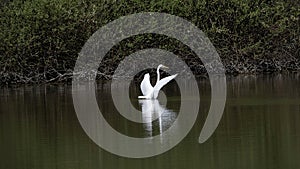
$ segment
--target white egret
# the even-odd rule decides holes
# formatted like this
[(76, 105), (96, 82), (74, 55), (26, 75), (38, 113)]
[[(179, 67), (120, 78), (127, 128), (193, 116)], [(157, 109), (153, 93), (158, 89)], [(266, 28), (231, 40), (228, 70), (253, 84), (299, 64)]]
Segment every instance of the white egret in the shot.
[(138, 98), (149, 99), (156, 99), (161, 88), (166, 85), (166, 84), (177, 76), (177, 74), (166, 77), (162, 79), (160, 79), (160, 71), (159, 73), (160, 68), (169, 68), (165, 66), (161, 64), (160, 64), (157, 69), (157, 81), (154, 87), (151, 85), (150, 81), (150, 77), (149, 73), (145, 74), (144, 77), (143, 81), (141, 83), (140, 88), (142, 92), (143, 96), (138, 96)]

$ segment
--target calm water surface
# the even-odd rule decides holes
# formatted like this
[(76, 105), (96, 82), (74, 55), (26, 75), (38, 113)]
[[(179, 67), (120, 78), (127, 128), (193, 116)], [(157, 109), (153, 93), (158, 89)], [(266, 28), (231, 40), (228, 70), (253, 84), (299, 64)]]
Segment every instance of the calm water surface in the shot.
[[(168, 152), (154, 157), (143, 159), (132, 159), (116, 156), (100, 148), (90, 140), (81, 127), (77, 118), (73, 105), (71, 89), (71, 85), (51, 85), (10, 88), (0, 88), (0, 169), (7, 169), (99, 169), (201, 169), (233, 169), (237, 168), (246, 169), (300, 169), (300, 77), (296, 75), (287, 76), (279, 75), (263, 76), (248, 76), (228, 77), (228, 91), (225, 111), (217, 129), (209, 140), (202, 144), (198, 143), (199, 134), (204, 123), (210, 106), (210, 86), (207, 79), (198, 79), (201, 98), (199, 114), (195, 125), (182, 142)], [(170, 127), (177, 116), (180, 105), (180, 92), (176, 84), (172, 83), (163, 89), (168, 98), (166, 103), (160, 100), (159, 105), (166, 110), (160, 120), (145, 124), (134, 123), (122, 117), (114, 107), (110, 95), (110, 83), (98, 83), (96, 93), (102, 96), (98, 101), (99, 106), (110, 125), (120, 132), (133, 137), (146, 137), (158, 135)], [(132, 85), (130, 89), (131, 95), (131, 102), (136, 108), (141, 110), (143, 104), (135, 99), (139, 92), (137, 86)]]

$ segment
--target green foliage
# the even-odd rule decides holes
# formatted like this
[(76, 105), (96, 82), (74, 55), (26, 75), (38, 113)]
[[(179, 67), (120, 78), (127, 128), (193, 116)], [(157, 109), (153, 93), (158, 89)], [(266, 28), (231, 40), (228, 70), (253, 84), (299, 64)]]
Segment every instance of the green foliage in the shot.
[[(0, 7), (0, 18), (1, 28), (0, 37), (1, 41), (0, 46), (0, 71), (2, 75), (6, 73), (15, 73), (23, 77), (35, 77), (36, 81), (54, 78), (57, 74), (61, 74), (72, 71), (78, 53), (87, 39), (98, 29), (109, 22), (125, 15), (146, 11), (170, 13), (184, 18), (192, 22), (207, 34), (217, 49), (223, 60), (236, 60), (268, 58), (276, 58), (299, 57), (300, 31), (300, 5), (295, 1), (286, 2), (282, 0), (273, 2), (257, 0), (230, 0), (226, 1), (222, 0), (201, 0), (197, 1), (191, 0), (164, 0), (154, 1), (132, 0), (31, 0), (25, 1), (19, 0), (13, 0)], [(132, 38), (127, 47), (132, 48), (132, 44), (143, 41), (138, 35), (136, 38)], [(172, 50), (174, 43), (157, 45), (160, 47), (169, 45)], [(156, 42), (150, 40), (151, 43)]]

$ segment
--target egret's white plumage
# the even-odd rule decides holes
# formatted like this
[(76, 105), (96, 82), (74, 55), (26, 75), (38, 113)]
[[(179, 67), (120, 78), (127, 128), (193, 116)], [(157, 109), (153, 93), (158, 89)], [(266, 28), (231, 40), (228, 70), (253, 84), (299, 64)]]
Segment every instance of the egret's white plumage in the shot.
[(150, 76), (148, 72), (147, 74), (145, 74), (142, 82), (141, 83), (140, 87), (143, 95), (145, 96), (149, 94), (151, 90), (148, 90), (153, 88), (150, 82)]
[(166, 84), (177, 76), (177, 74), (166, 77), (162, 79), (160, 79), (160, 75), (159, 70), (162, 66), (162, 68), (167, 68), (167, 67), (163, 65), (159, 65), (157, 69), (157, 81), (154, 87), (151, 85), (150, 81), (150, 77), (149, 73), (145, 74), (140, 86), (143, 96), (139, 96), (138, 98), (151, 99), (156, 99), (161, 88), (166, 85)]

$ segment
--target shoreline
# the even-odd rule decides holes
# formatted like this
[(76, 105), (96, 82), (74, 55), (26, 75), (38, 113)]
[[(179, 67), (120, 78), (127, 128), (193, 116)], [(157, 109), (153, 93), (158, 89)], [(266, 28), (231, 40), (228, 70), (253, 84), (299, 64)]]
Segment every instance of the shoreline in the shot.
[[(226, 76), (230, 77), (235, 76), (246, 76), (272, 75), (280, 75), (300, 74), (300, 65), (299, 60), (295, 59), (287, 61), (273, 59), (269, 59), (261, 60), (263, 59), (252, 60), (248, 59), (248, 62), (244, 62), (230, 61), (229, 60), (223, 61), (226, 73)], [(63, 74), (56, 72), (57, 73), (56, 77), (53, 72), (45, 73), (41, 74), (30, 77), (25, 77), (14, 72), (5, 72), (7, 73), (0, 72), (0, 87), (7, 86), (33, 85), (54, 84), (70, 84), (72, 81), (73, 74), (71, 70), (70, 70)], [(189, 65), (196, 78), (201, 77), (208, 77), (205, 68), (203, 64), (195, 64)], [(96, 81), (108, 81), (112, 79), (113, 72), (116, 68), (107, 67), (107, 70), (103, 70), (109, 73), (103, 73), (98, 71)], [(52, 78), (47, 79), (46, 76), (50, 76)], [(143, 77), (139, 77), (136, 79), (140, 79)]]
[[(280, 72), (272, 73), (268, 73), (248, 74), (226, 74), (226, 79), (230, 81), (230, 80), (238, 78), (253, 78), (257, 79), (262, 78), (279, 78), (292, 76), (298, 79), (300, 78), (300, 71), (294, 72), (289, 72), (284, 72), (278, 73)], [(66, 86), (72, 85), (72, 78), (68, 78), (70, 79), (67, 81), (55, 81), (47, 83), (20, 83), (10, 84), (8, 85), (0, 83), (0, 89), (14, 89), (22, 87), (32, 87), (51, 86), (63, 86), (68, 85)], [(97, 79), (96, 82), (96, 84), (103, 84), (111, 82), (111, 79), (107, 80), (108, 79)], [(208, 79), (209, 77), (206, 75), (197, 75), (194, 77), (198, 80)]]

